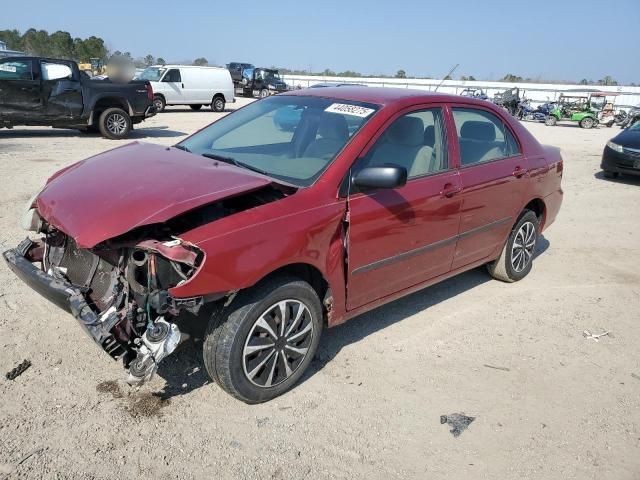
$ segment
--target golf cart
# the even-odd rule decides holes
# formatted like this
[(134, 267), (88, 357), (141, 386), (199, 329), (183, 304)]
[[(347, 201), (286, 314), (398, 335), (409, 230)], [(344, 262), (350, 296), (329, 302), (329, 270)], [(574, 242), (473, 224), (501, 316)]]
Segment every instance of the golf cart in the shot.
[(561, 94), (556, 103), (555, 108), (551, 110), (545, 120), (545, 124), (549, 126), (554, 126), (559, 121), (568, 121), (577, 122), (581, 128), (589, 129), (601, 124), (611, 127), (615, 120), (613, 105), (613, 101), (608, 101), (608, 97), (615, 97), (617, 94), (609, 92), (586, 92), (582, 94), (572, 95)]

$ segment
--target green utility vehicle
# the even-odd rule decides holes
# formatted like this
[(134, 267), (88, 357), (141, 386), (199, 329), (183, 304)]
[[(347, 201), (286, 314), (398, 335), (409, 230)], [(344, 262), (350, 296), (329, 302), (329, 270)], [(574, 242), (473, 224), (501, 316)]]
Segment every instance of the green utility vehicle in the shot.
[(549, 126), (554, 126), (559, 121), (568, 121), (577, 122), (581, 128), (589, 129), (595, 127), (600, 123), (608, 124), (609, 120), (607, 114), (610, 108), (612, 112), (612, 103), (607, 101), (607, 97), (616, 95), (609, 92), (584, 92), (586, 93), (573, 95), (561, 94), (554, 107), (549, 113), (545, 120), (545, 124)]

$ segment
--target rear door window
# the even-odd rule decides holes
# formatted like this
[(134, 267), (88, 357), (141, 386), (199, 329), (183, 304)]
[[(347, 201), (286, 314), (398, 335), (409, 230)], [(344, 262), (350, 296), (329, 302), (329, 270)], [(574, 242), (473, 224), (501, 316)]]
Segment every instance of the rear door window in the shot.
[(520, 154), (518, 144), (510, 131), (499, 117), (488, 111), (471, 108), (454, 108), (452, 110), (458, 136), (461, 166), (467, 166), (513, 156)]
[(32, 63), (30, 60), (12, 60), (8, 61), (0, 62), (0, 80), (33, 80)]

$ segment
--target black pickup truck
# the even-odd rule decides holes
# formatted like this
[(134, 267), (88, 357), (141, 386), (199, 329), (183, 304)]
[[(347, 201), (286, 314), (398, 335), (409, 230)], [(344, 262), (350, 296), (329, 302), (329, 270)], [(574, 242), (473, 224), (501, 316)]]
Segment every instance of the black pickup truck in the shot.
[(73, 128), (88, 132), (99, 131), (105, 138), (116, 139), (126, 138), (133, 126), (156, 113), (151, 85), (146, 81), (132, 81), (128, 83), (118, 83), (108, 80), (93, 80), (85, 73), (80, 71), (77, 64), (73, 61), (34, 57), (11, 57), (0, 60), (0, 127), (10, 128), (20, 125), (49, 126), (60, 128)]

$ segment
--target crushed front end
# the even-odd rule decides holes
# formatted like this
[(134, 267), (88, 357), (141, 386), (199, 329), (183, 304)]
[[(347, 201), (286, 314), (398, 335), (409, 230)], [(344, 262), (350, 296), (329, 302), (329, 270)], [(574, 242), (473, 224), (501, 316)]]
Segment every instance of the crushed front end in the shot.
[(36, 229), (44, 235), (38, 240), (26, 239), (15, 248), (4, 252), (4, 257), (11, 270), (33, 289), (58, 306), (71, 313), (94, 341), (114, 359), (121, 359), (127, 371), (127, 383), (137, 386), (150, 379), (155, 372), (160, 361), (175, 350), (181, 339), (181, 334), (174, 320), (185, 310), (196, 315), (203, 303), (203, 298), (175, 299), (168, 290), (189, 280), (203, 262), (204, 254), (194, 246), (176, 238), (166, 237), (161, 240), (149, 239), (145, 232), (104, 242), (90, 249), (79, 248), (73, 238), (43, 222)]

